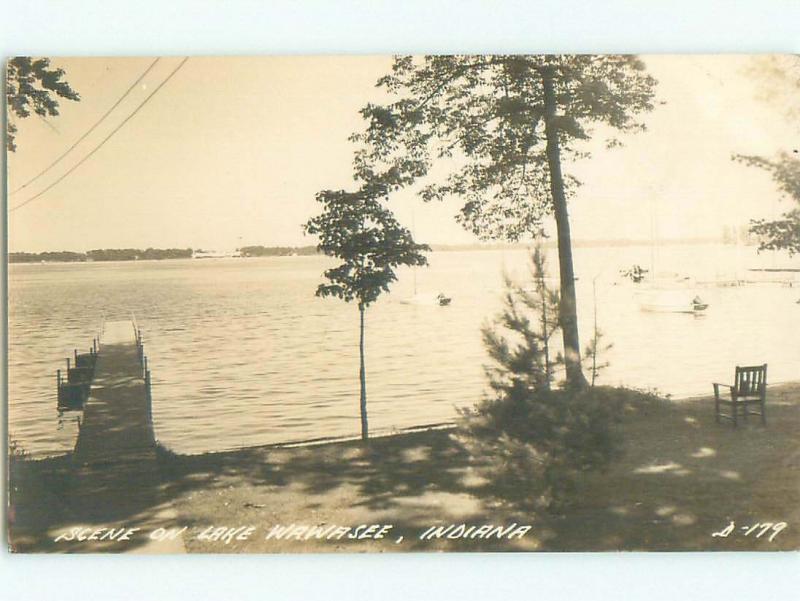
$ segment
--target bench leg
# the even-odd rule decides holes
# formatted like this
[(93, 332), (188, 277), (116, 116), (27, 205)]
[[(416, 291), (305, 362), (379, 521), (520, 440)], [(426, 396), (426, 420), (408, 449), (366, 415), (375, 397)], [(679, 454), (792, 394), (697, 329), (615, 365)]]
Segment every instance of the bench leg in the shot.
[(762, 400), (760, 405), (761, 409), (761, 417), (762, 425), (766, 426), (766, 417), (765, 404), (765, 400)]
[(738, 428), (738, 423), (739, 407), (738, 403), (734, 402), (732, 406), (733, 422), (734, 428)]

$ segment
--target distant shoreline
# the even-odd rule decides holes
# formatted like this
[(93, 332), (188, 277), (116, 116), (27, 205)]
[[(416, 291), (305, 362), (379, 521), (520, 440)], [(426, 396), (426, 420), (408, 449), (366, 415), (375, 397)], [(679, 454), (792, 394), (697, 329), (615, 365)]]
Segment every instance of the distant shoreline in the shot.
[[(245, 258), (307, 256), (322, 255), (314, 246), (288, 247), (265, 247), (259, 246), (238, 248), (235, 253), (216, 253), (199, 249), (106, 249), (83, 252), (69, 251), (46, 251), (37, 253), (23, 252), (9, 252), (8, 263), (20, 264), (61, 263), (79, 263), (189, 259)], [(432, 252), (518, 250), (529, 250), (535, 243), (531, 241), (522, 243), (494, 243), (480, 244), (430, 245)], [(572, 248), (623, 247), (645, 247), (653, 244), (648, 240), (575, 240)], [(658, 246), (690, 246), (715, 245), (736, 246), (718, 239), (697, 238), (690, 239), (658, 240)], [(543, 243), (544, 248), (556, 248), (555, 240), (548, 240)], [(744, 245), (755, 248), (756, 244)]]

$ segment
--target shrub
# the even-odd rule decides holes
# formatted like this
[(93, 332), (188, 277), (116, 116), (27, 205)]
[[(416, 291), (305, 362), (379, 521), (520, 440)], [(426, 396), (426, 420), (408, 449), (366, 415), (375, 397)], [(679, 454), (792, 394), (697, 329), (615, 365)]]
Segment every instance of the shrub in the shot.
[(490, 482), (493, 493), (499, 497), (525, 506), (545, 509), (561, 505), (572, 491), (581, 472), (605, 468), (620, 450), (621, 437), (617, 424), (622, 416), (622, 396), (617, 394), (615, 389), (597, 387), (580, 390), (529, 391), (525, 394), (514, 394), (485, 399), (474, 408), (462, 411), (457, 438), (476, 461), (476, 469)]
[[(605, 468), (620, 448), (620, 438), (617, 426), (622, 414), (624, 397), (614, 389), (600, 387), (551, 390), (552, 366), (547, 354), (547, 341), (553, 332), (540, 312), (548, 309), (551, 315), (557, 310), (545, 289), (541, 256), (535, 256), (533, 272), (536, 294), (532, 294), (507, 279), (503, 310), (494, 327), (486, 326), (483, 332), (484, 343), (493, 364), (486, 368), (490, 395), (471, 409), (462, 410), (456, 437), (475, 460), (477, 470), (490, 481), (493, 494), (528, 507), (547, 508), (562, 504), (573, 489), (578, 476), (582, 471)], [(595, 341), (593, 364), (597, 369), (596, 358), (599, 347)], [(548, 303), (536, 302), (545, 297)]]

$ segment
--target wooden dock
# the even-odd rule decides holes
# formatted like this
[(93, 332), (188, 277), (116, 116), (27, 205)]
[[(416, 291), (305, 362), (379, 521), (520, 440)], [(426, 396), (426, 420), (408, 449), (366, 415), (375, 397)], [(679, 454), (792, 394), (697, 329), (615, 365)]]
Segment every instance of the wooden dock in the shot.
[(158, 528), (173, 529), (178, 527), (174, 513), (164, 500), (161, 490), (150, 404), (149, 383), (145, 379), (145, 368), (137, 334), (132, 321), (105, 322), (90, 393), (86, 402), (74, 455), (74, 473), (69, 495), (70, 512), (78, 522), (72, 527), (101, 528), (139, 528), (131, 542), (97, 541), (70, 542), (65, 546), (76, 552), (125, 551), (164, 553), (185, 552), (181, 537), (160, 541), (151, 540), (149, 534)]

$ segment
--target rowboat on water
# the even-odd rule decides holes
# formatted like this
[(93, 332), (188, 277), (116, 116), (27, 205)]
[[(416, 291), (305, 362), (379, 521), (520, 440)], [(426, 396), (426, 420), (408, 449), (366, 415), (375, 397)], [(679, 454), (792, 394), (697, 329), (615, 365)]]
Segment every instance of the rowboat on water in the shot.
[(695, 314), (702, 314), (708, 309), (709, 304), (705, 302), (697, 295), (693, 297), (685, 291), (658, 291), (658, 292), (650, 294), (640, 300), (640, 306), (641, 310), (647, 312), (661, 312)]

